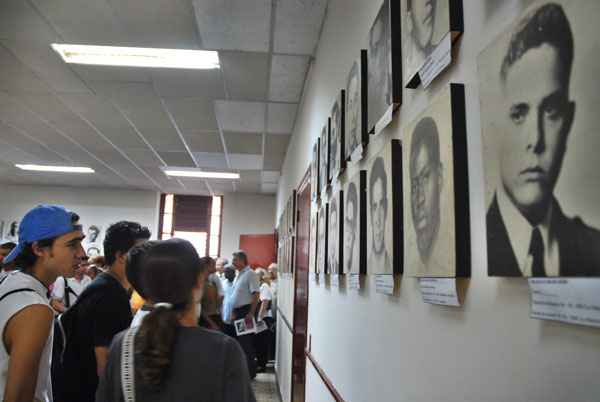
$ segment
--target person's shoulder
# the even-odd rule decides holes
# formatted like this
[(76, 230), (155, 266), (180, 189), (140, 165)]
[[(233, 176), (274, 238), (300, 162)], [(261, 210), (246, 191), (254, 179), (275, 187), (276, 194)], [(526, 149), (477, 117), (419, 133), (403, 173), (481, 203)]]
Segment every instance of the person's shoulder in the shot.
[(234, 339), (220, 332), (203, 327), (183, 327), (181, 333), (191, 342), (199, 344), (209, 348), (209, 349), (224, 348), (233, 342), (233, 343), (237, 343)]
[(562, 219), (556, 229), (559, 230), (564, 231), (570, 235), (575, 237), (580, 244), (591, 250), (600, 250), (600, 230), (587, 225), (579, 216), (574, 216), (576, 217)]

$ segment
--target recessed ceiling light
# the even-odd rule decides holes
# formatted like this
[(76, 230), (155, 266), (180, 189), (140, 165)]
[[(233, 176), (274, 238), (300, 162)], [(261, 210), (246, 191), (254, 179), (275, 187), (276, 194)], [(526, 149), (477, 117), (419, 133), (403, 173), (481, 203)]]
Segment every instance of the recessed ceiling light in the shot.
[(60, 172), (73, 173), (94, 173), (95, 171), (88, 167), (80, 167), (58, 166), (32, 165), (33, 164), (15, 164), (15, 166), (19, 168), (24, 170), (35, 171)]
[(149, 67), (200, 69), (216, 69), (221, 68), (217, 51), (149, 48), (104, 46), (86, 45), (62, 44), (52, 43), (52, 47), (62, 58), (67, 63), (118, 66)]
[(209, 178), (212, 179), (239, 179), (240, 175), (237, 173), (213, 172), (198, 171), (190, 170), (165, 170), (165, 173), (170, 176), (181, 177)]

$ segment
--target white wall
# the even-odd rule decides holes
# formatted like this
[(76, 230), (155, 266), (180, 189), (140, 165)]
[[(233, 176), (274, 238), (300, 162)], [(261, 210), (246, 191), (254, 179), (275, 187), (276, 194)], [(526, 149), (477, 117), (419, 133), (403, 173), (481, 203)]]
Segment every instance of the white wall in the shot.
[[(102, 240), (107, 227), (112, 223), (122, 220), (136, 221), (152, 230), (152, 238), (157, 238), (158, 225), (159, 194), (155, 191), (141, 191), (101, 188), (103, 189), (46, 186), (0, 185), (0, 220), (4, 220), (6, 225), (11, 221), (20, 221), (29, 210), (40, 204), (49, 204), (63, 206), (77, 213), (81, 218), (80, 222), (85, 228), (91, 224), (101, 225), (102, 229)], [(84, 239), (84, 246), (87, 250), (87, 245)]]
[[(600, 385), (596, 378), (600, 368), (600, 330), (530, 319), (530, 294), (526, 279), (491, 278), (487, 276), (484, 193), (481, 132), (476, 56), (532, 1), (524, 0), (464, 0), (465, 33), (452, 51), (453, 63), (427, 90), (405, 90), (403, 104), (389, 127), (368, 145), (363, 162), (342, 176), (342, 182), (359, 169), (365, 169), (367, 161), (392, 138), (401, 138), (402, 128), (427, 106), (449, 82), (465, 84), (469, 167), (472, 267), (472, 278), (465, 281), (466, 295), (461, 308), (444, 308), (423, 303), (416, 278), (397, 278), (395, 295), (389, 296), (375, 293), (374, 277), (368, 275), (362, 282), (360, 291), (347, 290), (345, 280), (336, 288), (310, 282), (308, 332), (312, 339), (312, 354), (346, 401), (565, 401), (598, 401)], [(367, 34), (378, 10), (380, 1), (348, 0), (329, 0), (328, 11), (286, 159), (277, 197), (279, 216), (293, 187), (297, 185), (310, 164), (312, 149), (339, 90), (343, 88), (348, 69), (365, 43)], [(331, 400), (330, 395), (310, 366), (307, 370), (307, 394), (309, 402)], [(289, 322), (293, 320), (293, 278), (281, 278), (279, 298)], [(285, 350), (279, 349), (278, 363), (291, 361)], [(289, 384), (280, 384), (284, 400), (289, 400)], [(280, 341), (288, 345), (292, 340), (288, 330), (278, 336), (290, 338)]]
[(223, 210), (222, 233), (221, 256), (231, 261), (232, 253), (239, 249), (239, 238), (240, 234), (270, 234), (274, 233), (275, 223), (275, 197), (270, 195), (245, 195), (231, 194), (223, 196)]

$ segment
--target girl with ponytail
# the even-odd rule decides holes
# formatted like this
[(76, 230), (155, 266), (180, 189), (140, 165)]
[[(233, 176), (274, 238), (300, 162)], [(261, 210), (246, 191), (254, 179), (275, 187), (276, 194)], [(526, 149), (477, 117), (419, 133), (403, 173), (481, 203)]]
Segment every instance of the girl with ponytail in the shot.
[[(226, 335), (198, 326), (196, 309), (202, 294), (203, 268), (195, 248), (187, 240), (171, 239), (153, 244), (143, 254), (140, 261), (142, 286), (148, 299), (154, 304), (154, 310), (145, 317), (137, 334), (135, 328), (121, 332), (114, 339), (110, 348), (96, 397), (97, 402), (137, 400), (147, 402), (170, 401), (255, 401), (243, 353), (236, 341)], [(123, 371), (122, 359), (128, 359), (127, 348), (123, 354), (124, 340), (128, 337), (133, 338), (133, 374), (130, 379)]]

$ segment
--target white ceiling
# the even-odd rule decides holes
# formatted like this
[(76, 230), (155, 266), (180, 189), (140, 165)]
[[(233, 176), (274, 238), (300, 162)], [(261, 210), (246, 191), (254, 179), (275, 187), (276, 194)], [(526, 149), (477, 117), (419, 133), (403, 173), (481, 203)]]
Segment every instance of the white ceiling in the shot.
[[(148, 189), (180, 194), (275, 193), (310, 61), (313, 57), (328, 0), (0, 0), (0, 182), (24, 184)], [(68, 65), (48, 46), (53, 42), (64, 43), (218, 50), (222, 68), (218, 70), (196, 70)], [(212, 171), (240, 172), (239, 181), (172, 179), (162, 173), (166, 167), (189, 167)], [(14, 167), (14, 163), (84, 166), (92, 167), (97, 173), (90, 175), (26, 172)]]

